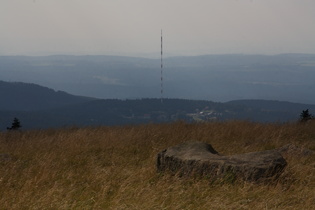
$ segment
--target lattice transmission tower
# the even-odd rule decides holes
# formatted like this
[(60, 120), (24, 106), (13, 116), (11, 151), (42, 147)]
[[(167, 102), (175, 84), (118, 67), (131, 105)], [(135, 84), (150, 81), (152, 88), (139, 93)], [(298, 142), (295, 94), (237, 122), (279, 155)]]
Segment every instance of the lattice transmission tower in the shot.
[(162, 28), (161, 31), (161, 79), (160, 84), (161, 82), (160, 86), (161, 85), (160, 89), (161, 93), (161, 103), (163, 103), (163, 91), (164, 93), (163, 86), (163, 41)]

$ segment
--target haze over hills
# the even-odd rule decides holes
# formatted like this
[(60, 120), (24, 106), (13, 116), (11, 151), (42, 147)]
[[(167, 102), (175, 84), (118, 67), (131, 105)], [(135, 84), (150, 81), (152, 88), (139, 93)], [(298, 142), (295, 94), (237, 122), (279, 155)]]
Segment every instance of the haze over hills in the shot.
[[(287, 101), (299, 103), (315, 104), (315, 98), (312, 97), (315, 90), (315, 54), (282, 54), (280, 55), (213, 55), (178, 57), (169, 57), (164, 59), (164, 98), (179, 98), (199, 100), (208, 100), (222, 102), (245, 99), (257, 99)], [(160, 58), (154, 59), (115, 56), (65, 56), (59, 55), (55, 56), (29, 57), (25, 56), (0, 56), (0, 79), (5, 81), (34, 83), (57, 90), (65, 91), (72, 94), (105, 99), (127, 99), (160, 98)]]
[(48, 88), (33, 84), (0, 81), (0, 96), (1, 100), (0, 107), (0, 130), (5, 130), (11, 123), (15, 116), (22, 122), (23, 129), (31, 129), (54, 128), (69, 126), (85, 126), (118, 125), (150, 123), (162, 123), (183, 120), (190, 122), (219, 121), (230, 120), (246, 120), (260, 122), (280, 122), (297, 121), (302, 110), (309, 109), (311, 113), (315, 109), (315, 105), (310, 105), (286, 102), (261, 100), (244, 100), (232, 101), (224, 103), (203, 100), (165, 99), (161, 100), (152, 98), (127, 100), (111, 99), (98, 99), (72, 95), (65, 92), (52, 90)]

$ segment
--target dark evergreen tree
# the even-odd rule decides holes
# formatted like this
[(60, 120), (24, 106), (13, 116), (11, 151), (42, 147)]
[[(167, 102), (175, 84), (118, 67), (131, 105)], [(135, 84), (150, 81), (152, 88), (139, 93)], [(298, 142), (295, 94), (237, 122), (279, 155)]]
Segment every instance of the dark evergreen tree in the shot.
[(306, 122), (314, 118), (313, 117), (311, 114), (310, 114), (308, 109), (305, 110), (304, 109), (300, 115), (300, 122)]
[(20, 122), (18, 118), (14, 118), (13, 122), (12, 123), (11, 127), (7, 127), (7, 130), (18, 130), (22, 127)]

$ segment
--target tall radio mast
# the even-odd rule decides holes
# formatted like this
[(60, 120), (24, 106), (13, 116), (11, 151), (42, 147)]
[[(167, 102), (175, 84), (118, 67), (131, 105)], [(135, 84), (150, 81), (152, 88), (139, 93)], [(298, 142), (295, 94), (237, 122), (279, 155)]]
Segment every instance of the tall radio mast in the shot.
[(162, 28), (161, 30), (161, 103), (163, 103), (163, 41), (162, 32)]

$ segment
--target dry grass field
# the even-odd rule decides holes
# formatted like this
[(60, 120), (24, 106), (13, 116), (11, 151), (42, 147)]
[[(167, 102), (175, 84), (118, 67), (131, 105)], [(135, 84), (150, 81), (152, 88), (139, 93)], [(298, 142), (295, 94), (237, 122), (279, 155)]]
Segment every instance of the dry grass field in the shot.
[(180, 122), (165, 124), (152, 124), (132, 126), (111, 127), (68, 128), (63, 129), (15, 132), (0, 132), (0, 153), (2, 157), (0, 161), (0, 209), (151, 209), (315, 209), (315, 155), (304, 155), (296, 151), (284, 154), (288, 164), (287, 168), (277, 181), (267, 184), (255, 184), (242, 181), (230, 182), (226, 180), (211, 181), (206, 178), (182, 178), (166, 174), (157, 174), (155, 164), (157, 153), (166, 148), (188, 140), (197, 140), (209, 143), (219, 152), (226, 155), (265, 150), (277, 148), (289, 144), (293, 144), (301, 148), (315, 149), (315, 122), (300, 124), (295, 123), (285, 124), (263, 124), (247, 122), (225, 122), (190, 124)]

